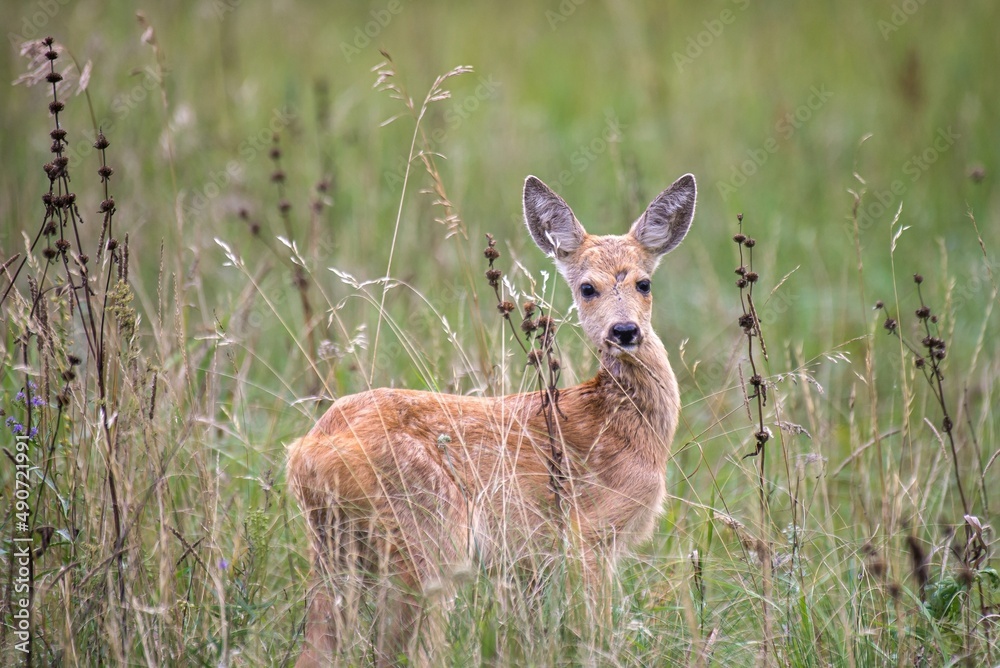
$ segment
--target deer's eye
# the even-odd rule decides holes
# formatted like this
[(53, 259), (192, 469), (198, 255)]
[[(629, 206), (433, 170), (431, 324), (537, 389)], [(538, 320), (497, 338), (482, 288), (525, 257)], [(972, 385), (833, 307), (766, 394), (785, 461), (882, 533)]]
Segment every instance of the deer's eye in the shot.
[(594, 297), (598, 294), (596, 288), (592, 284), (588, 283), (584, 283), (580, 285), (580, 293), (582, 297), (586, 298), (590, 298)]
[(650, 280), (644, 279), (637, 282), (636, 286), (638, 291), (643, 294), (649, 294), (651, 290), (651, 285)]

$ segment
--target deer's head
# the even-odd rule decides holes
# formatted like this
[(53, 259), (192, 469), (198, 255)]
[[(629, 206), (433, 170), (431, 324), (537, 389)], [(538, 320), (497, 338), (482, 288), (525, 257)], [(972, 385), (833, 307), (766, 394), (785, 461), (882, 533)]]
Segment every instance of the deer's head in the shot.
[(627, 358), (638, 353), (646, 340), (656, 337), (651, 328), (651, 277), (663, 255), (679, 245), (690, 227), (695, 210), (696, 186), (694, 176), (686, 174), (657, 196), (625, 235), (596, 236), (588, 234), (564, 200), (534, 176), (527, 177), (524, 188), (524, 213), (527, 226), (538, 247), (545, 253), (554, 257), (557, 268), (570, 285), (584, 331), (593, 343), (604, 353)]

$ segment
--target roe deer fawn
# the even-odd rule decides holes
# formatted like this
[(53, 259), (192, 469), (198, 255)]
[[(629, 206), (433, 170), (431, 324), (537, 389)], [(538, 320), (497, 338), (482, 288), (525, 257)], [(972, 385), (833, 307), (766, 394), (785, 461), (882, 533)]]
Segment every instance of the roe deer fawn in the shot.
[(559, 391), (554, 431), (563, 452), (564, 495), (560, 499), (550, 482), (549, 438), (542, 392), (495, 397), (477, 397), (394, 389), (378, 389), (338, 399), (308, 434), (289, 447), (288, 481), (306, 515), (312, 541), (313, 577), (301, 666), (335, 663), (356, 629), (345, 627), (352, 588), (376, 592), (376, 662), (390, 665), (406, 654), (412, 662), (428, 661), (426, 643), (434, 591), (447, 607), (449, 571), (475, 557), (491, 564), (500, 559), (531, 561), (533, 555), (559, 544), (561, 530), (571, 534), (581, 553), (584, 574), (599, 580), (622, 550), (650, 536), (665, 496), (665, 470), (680, 408), (678, 386), (664, 347), (651, 326), (651, 276), (662, 256), (681, 243), (693, 219), (696, 196), (695, 178), (688, 173), (661, 193), (623, 236), (588, 235), (564, 200), (534, 176), (526, 179), (523, 195), (525, 222), (535, 242), (554, 261), (571, 288), (583, 330), (600, 353), (600, 368), (593, 380)]

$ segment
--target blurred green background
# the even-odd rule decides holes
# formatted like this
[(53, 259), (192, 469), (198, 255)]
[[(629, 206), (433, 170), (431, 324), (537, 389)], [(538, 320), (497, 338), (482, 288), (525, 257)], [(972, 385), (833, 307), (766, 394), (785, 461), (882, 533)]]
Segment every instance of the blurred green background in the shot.
[[(792, 313), (774, 326), (800, 332), (812, 354), (848, 339), (861, 318), (850, 218), (856, 171), (868, 185), (861, 213), (867, 291), (884, 296), (888, 288), (890, 220), (903, 203), (899, 273), (934, 272), (940, 262), (936, 240), (943, 240), (958, 276), (980, 253), (966, 211), (975, 212), (989, 249), (996, 233), (999, 87), (991, 71), (1000, 53), (996, 3), (861, 2), (805, 4), (789, 2), (635, 3), (626, 2), (434, 3), (203, 2), (138, 5), (154, 28), (166, 69), (167, 108), (162, 104), (153, 53), (129, 7), (96, 2), (6, 4), (2, 10), (9, 41), (53, 34), (81, 62), (94, 61), (90, 85), (94, 116), (110, 136), (121, 224), (145, 252), (156, 253), (161, 239), (214, 273), (220, 255), (211, 237), (237, 239), (243, 229), (234, 214), (239, 206), (263, 210), (270, 166), (265, 149), (269, 125), (281, 130), (290, 199), (304, 218), (309, 188), (325, 174), (333, 178), (332, 200), (320, 227), (325, 261), (363, 277), (377, 277), (385, 264), (407, 151), (412, 123), (378, 124), (401, 110), (399, 103), (372, 90), (372, 68), (386, 48), (418, 103), (434, 76), (463, 63), (476, 71), (448, 82), (454, 97), (434, 104), (425, 122), (452, 200), (469, 227), (468, 253), (479, 252), (483, 232), (491, 231), (534, 267), (545, 266), (518, 225), (520, 185), (526, 173), (536, 174), (563, 194), (591, 232), (621, 232), (657, 192), (688, 170), (700, 181), (699, 212), (691, 237), (661, 271), (659, 316), (669, 339), (698, 338), (719, 329), (715, 314), (735, 299), (727, 284), (734, 251), (724, 243), (734, 230), (736, 212), (745, 212), (750, 231), (762, 238), (771, 281), (801, 265), (787, 289)], [(18, 243), (18, 228), (38, 216), (48, 128), (41, 90), (16, 87), (4, 94), (0, 212), (5, 246)], [(411, 196), (403, 213), (395, 269), (430, 297), (458, 269), (458, 249), (445, 243), (422, 198)], [(89, 109), (81, 97), (64, 114), (72, 142), (93, 134)], [(24, 67), (12, 43), (0, 57), (1, 76), (12, 82)], [(167, 127), (173, 143), (176, 185), (172, 184), (166, 155)], [(173, 210), (177, 202), (187, 210), (181, 239)], [(79, 181), (95, 164), (91, 154), (76, 166)]]

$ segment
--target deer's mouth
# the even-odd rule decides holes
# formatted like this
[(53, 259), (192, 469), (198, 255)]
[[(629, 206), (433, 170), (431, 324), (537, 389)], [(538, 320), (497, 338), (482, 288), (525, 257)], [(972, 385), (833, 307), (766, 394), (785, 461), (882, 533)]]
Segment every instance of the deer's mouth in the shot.
[(633, 354), (638, 350), (641, 340), (637, 339), (625, 344), (610, 339), (606, 339), (605, 344), (608, 350), (613, 356), (618, 357), (624, 354), (629, 355)]

